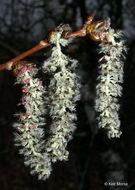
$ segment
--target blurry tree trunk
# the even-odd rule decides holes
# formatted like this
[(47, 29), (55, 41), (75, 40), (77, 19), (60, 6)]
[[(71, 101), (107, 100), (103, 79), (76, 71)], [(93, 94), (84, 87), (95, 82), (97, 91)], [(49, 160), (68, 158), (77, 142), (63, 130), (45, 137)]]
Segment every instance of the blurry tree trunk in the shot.
[(85, 3), (85, 0), (81, 1), (83, 0), (78, 0), (78, 4), (79, 6), (82, 19), (83, 23), (84, 23), (88, 15), (87, 14)]
[(110, 9), (110, 13), (109, 11), (111, 19), (113, 25), (114, 23), (116, 27), (117, 24), (117, 28), (122, 29), (123, 25), (123, 11), (122, 0), (117, 1), (119, 0), (112, 0), (114, 1), (109, 1)]

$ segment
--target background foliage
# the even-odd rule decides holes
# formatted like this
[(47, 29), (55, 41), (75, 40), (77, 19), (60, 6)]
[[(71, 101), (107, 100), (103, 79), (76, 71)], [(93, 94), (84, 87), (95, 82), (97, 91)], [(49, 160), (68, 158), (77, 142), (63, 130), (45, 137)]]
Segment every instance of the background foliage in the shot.
[[(47, 32), (61, 23), (69, 23), (74, 32), (80, 28), (85, 19), (94, 11), (96, 11), (95, 19), (100, 20), (110, 16), (112, 23), (112, 27), (124, 30), (128, 45), (128, 56), (125, 65), (125, 73), (123, 89), (123, 96), (120, 100), (121, 105), (120, 116), (122, 122), (121, 127), (123, 133), (120, 139), (116, 139), (108, 140), (103, 130), (97, 130), (96, 115), (94, 109), (95, 91), (98, 60), (99, 56), (97, 51), (98, 43), (93, 42), (87, 37), (74, 40), (73, 44), (69, 47), (68, 52), (70, 56), (79, 60), (79, 74), (82, 78), (82, 98), (77, 107), (78, 118), (77, 125), (77, 129), (74, 135), (74, 139), (70, 142), (68, 147), (70, 154), (68, 162), (60, 162), (54, 165), (54, 169), (50, 179), (44, 182), (37, 181), (37, 177), (29, 175), (29, 168), (24, 167), (23, 158), (19, 155), (16, 147), (14, 147), (14, 140), (12, 124), (15, 120), (13, 114), (19, 111), (19, 108), (16, 106), (21, 96), (21, 91), (19, 86), (13, 86), (15, 79), (10, 71), (1, 71), (0, 74), (0, 177), (0, 190), (44, 190), (42, 189), (50, 190), (99, 190), (106, 189), (103, 183), (107, 181), (114, 182), (128, 182), (128, 186), (116, 187), (106, 187), (111, 190), (135, 189), (135, 128), (135, 66), (135, 35), (134, 31), (135, 25), (135, 1), (133, 0), (81, 0), (29, 0), (1, 0), (0, 11), (0, 54), (1, 64), (25, 51), (38, 43), (41, 39), (45, 39)], [(49, 47), (27, 58), (27, 60), (34, 61), (39, 67), (48, 54)]]

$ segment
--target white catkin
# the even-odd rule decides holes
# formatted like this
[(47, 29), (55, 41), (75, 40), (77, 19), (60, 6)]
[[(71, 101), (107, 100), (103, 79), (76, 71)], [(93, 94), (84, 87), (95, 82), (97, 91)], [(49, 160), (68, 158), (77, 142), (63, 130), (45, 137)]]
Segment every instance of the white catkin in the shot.
[(95, 107), (97, 112), (99, 112), (99, 126), (108, 130), (108, 136), (109, 138), (120, 137), (121, 133), (120, 128), (120, 122), (118, 114), (119, 106), (118, 100), (117, 96), (121, 96), (122, 92), (122, 88), (120, 84), (121, 83), (123, 82), (123, 69), (124, 63), (123, 61), (125, 57), (124, 56), (125, 51), (126, 53), (126, 48), (124, 44), (124, 40), (122, 38), (122, 32), (120, 31), (116, 31), (110, 28), (107, 33), (107, 40), (104, 42), (100, 44), (100, 49), (99, 53), (103, 53), (103, 57), (99, 60), (99, 75), (98, 80), (99, 82), (96, 87), (96, 103)]
[(21, 68), (17, 77), (17, 82), (15, 82), (23, 85), (22, 91), (23, 95), (21, 103), (24, 107), (26, 112), (22, 113), (16, 115), (19, 115), (19, 122), (14, 124), (14, 126), (17, 130), (18, 131), (15, 135), (15, 137), (16, 145), (21, 147), (20, 151), (19, 149), (20, 154), (23, 154), (24, 156), (25, 161), (25, 165), (29, 165), (31, 168), (31, 174), (38, 174), (38, 179), (44, 180), (50, 176), (51, 170), (51, 162), (47, 153), (44, 153), (43, 147), (44, 148), (43, 134), (44, 130), (40, 126), (45, 125), (43, 116), (42, 116), (45, 112), (44, 104), (45, 102), (44, 93), (45, 95), (45, 90), (43, 86), (42, 85), (42, 81), (35, 77), (37, 70), (35, 66), (29, 65), (30, 66), (26, 65)]
[(72, 138), (73, 133), (76, 127), (74, 121), (77, 119), (75, 111), (76, 103), (80, 98), (80, 94), (79, 91), (80, 85), (78, 81), (78, 78), (75, 71), (77, 66), (77, 61), (69, 58), (69, 57), (62, 53), (61, 46), (65, 46), (68, 45), (69, 41), (63, 38), (62, 37), (63, 30), (62, 25), (57, 32), (56, 30), (51, 39), (51, 43), (55, 45), (52, 49), (51, 55), (49, 59), (48, 60), (44, 62), (43, 69), (47, 72), (53, 73), (53, 76), (50, 82), (49, 89), (49, 93), (51, 101), (50, 110), (50, 114), (52, 118), (51, 132), (51, 136), (48, 141), (46, 147), (47, 152), (50, 154), (52, 162), (56, 162), (58, 160), (67, 160), (69, 152), (66, 150), (67, 144)]

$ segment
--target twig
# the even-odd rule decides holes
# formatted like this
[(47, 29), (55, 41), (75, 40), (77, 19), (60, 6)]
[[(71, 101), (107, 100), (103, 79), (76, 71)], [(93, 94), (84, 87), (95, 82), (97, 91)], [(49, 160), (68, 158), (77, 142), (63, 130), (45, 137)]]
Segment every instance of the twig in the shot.
[[(105, 30), (103, 26), (106, 25), (107, 21), (106, 20), (95, 22), (93, 22), (93, 19), (95, 14), (94, 13), (90, 15), (83, 26), (79, 31), (74, 32), (70, 34), (65, 33), (64, 37), (65, 39), (77, 37), (83, 37), (87, 35), (93, 40), (99, 42), (103, 42), (105, 38), (104, 34), (104, 30)], [(50, 42), (52, 36), (55, 31), (55, 29), (49, 33), (49, 38), (46, 40), (44, 40), (40, 41), (40, 43), (31, 49), (12, 59), (4, 64), (0, 65), (0, 70), (4, 70), (4, 69), (8, 70), (12, 70), (12, 68), (14, 63), (19, 61), (32, 54), (44, 48), (53, 45)]]
[(95, 14), (93, 12), (87, 19), (85, 23), (81, 29), (80, 30), (70, 34), (68, 34), (64, 37), (67, 38), (79, 37), (83, 37), (86, 36), (87, 32), (87, 27), (90, 26), (93, 20)]
[(3, 69), (8, 70), (12, 70), (13, 63), (17, 62), (34, 53), (42, 49), (51, 45), (49, 42), (45, 41), (40, 41), (40, 43), (36, 46), (29, 50), (16, 57), (5, 63), (1, 65), (0, 66), (0, 70), (5, 70)]

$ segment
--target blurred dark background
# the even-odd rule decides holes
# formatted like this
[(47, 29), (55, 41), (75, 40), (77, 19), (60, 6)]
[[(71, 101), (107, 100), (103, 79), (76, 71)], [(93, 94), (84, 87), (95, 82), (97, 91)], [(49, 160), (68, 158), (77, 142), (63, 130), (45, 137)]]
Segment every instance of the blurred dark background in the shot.
[[(29, 173), (29, 168), (25, 167), (23, 163), (23, 157), (19, 155), (16, 147), (14, 147), (14, 130), (12, 125), (15, 120), (13, 114), (19, 111), (17, 105), (21, 96), (21, 91), (20, 86), (14, 85), (15, 79), (10, 71), (0, 71), (0, 190), (91, 190), (102, 190), (106, 189), (113, 190), (118, 190), (135, 189), (135, 31), (135, 0), (50, 0), (1, 0), (0, 5), (0, 56), (1, 64), (11, 59), (37, 44), (40, 40), (44, 39), (48, 31), (62, 23), (69, 23), (74, 32), (81, 27), (87, 17), (94, 11), (96, 11), (95, 21), (110, 17), (112, 22), (112, 27), (124, 30), (128, 51), (127, 60), (124, 68), (125, 72), (123, 88), (123, 95), (120, 99), (121, 109), (120, 108), (121, 129), (123, 133), (120, 139), (108, 139), (104, 130), (97, 130), (96, 114), (94, 110), (96, 79), (98, 72), (98, 59), (101, 55), (98, 55), (98, 43), (93, 42), (87, 37), (75, 39), (73, 43), (69, 47), (67, 54), (79, 61), (79, 74), (81, 77), (82, 87), (81, 91), (82, 97), (77, 106), (78, 121), (77, 122), (77, 129), (74, 135), (74, 139), (69, 143), (68, 148), (70, 152), (69, 161), (65, 162), (59, 162), (54, 165), (52, 174), (50, 178), (44, 182), (37, 180), (37, 176), (31, 176)], [(51, 48), (47, 48), (27, 58), (26, 60), (34, 61), (39, 67), (46, 58)], [(105, 181), (127, 183), (129, 185), (113, 186), (104, 186)]]

